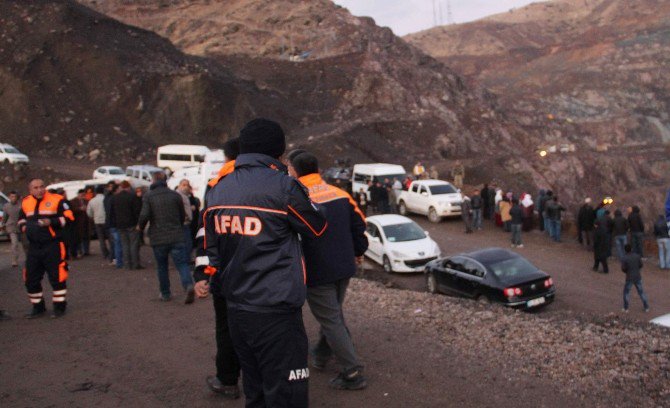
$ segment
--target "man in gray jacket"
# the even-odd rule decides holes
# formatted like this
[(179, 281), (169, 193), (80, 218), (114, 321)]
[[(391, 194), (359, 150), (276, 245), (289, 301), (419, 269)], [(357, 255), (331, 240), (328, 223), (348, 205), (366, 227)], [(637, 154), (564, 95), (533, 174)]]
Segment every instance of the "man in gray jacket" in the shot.
[(93, 220), (100, 247), (101, 253), (105, 259), (113, 260), (113, 256), (108, 248), (107, 243), (110, 238), (106, 225), (106, 215), (104, 203), (105, 196), (103, 186), (98, 186), (95, 191), (96, 195), (89, 202), (86, 211), (89, 218)]
[(165, 173), (153, 173), (153, 182), (148, 193), (144, 196), (142, 208), (139, 219), (139, 231), (143, 230), (149, 222), (148, 234), (157, 264), (157, 269), (160, 291), (160, 300), (167, 301), (171, 300), (170, 283), (168, 272), (168, 256), (171, 256), (180, 276), (181, 283), (187, 294), (185, 304), (193, 303), (195, 294), (193, 280), (191, 276), (189, 261), (186, 256), (183, 228), (185, 217), (185, 211), (182, 199), (179, 193), (170, 190), (167, 186)]
[(19, 232), (17, 224), (19, 219), (19, 214), (21, 209), (21, 205), (18, 200), (19, 198), (17, 191), (11, 191), (8, 197), (10, 201), (4, 204), (2, 211), (4, 215), (5, 225), (6, 231), (10, 237), (12, 257), (12, 266), (17, 268), (21, 251), (19, 243)]
[(625, 254), (621, 260), (622, 270), (626, 275), (626, 280), (623, 292), (623, 300), (624, 304), (623, 311), (627, 313), (629, 305), (629, 298), (631, 287), (634, 285), (643, 303), (644, 311), (648, 313), (649, 309), (648, 299), (643, 289), (640, 270), (643, 266), (640, 255), (636, 253), (632, 253), (632, 248), (630, 244), (625, 244)]

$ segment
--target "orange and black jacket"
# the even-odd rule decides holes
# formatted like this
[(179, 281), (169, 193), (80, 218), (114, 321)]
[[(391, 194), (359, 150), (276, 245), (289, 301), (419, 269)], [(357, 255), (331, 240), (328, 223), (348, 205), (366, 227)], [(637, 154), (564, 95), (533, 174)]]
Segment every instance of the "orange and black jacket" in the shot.
[(223, 178), (206, 195), (207, 207), (203, 216), (205, 231), (205, 247), (210, 266), (218, 270), (213, 279), (227, 301), (229, 308), (260, 313), (278, 313), (299, 310), (304, 304), (306, 293), (305, 281), (306, 275), (299, 235), (312, 238), (320, 237), (326, 231), (327, 222), (319, 207), (312, 203), (305, 188), (295, 179), (288, 176), (285, 167), (278, 161), (263, 154), (243, 154), (237, 157), (234, 171)]
[(307, 274), (307, 286), (316, 286), (331, 283), (354, 276), (356, 269), (355, 258), (363, 255), (369, 246), (365, 232), (366, 227), (364, 215), (350, 195), (339, 188), (326, 184), (318, 173), (302, 176), (299, 181), (307, 187), (311, 200), (324, 207), (329, 227), (320, 239), (311, 239), (307, 237), (302, 241), (306, 264)]
[[(72, 211), (65, 201), (62, 195), (46, 192), (44, 196), (41, 200), (29, 195), (22, 200), (18, 224), (21, 230), (25, 230), (26, 236), (30, 244), (37, 245), (44, 245), (53, 242), (62, 241), (61, 229), (69, 222), (75, 221)], [(47, 227), (43, 227), (38, 224), (38, 219), (49, 219), (51, 224)]]

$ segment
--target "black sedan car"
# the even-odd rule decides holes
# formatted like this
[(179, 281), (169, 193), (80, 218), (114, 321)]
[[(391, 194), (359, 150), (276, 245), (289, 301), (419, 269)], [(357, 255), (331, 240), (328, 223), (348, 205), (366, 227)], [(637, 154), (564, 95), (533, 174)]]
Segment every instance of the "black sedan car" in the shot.
[(509, 307), (524, 309), (531, 309), (547, 305), (554, 300), (555, 288), (551, 277), (536, 267), (523, 257), (509, 250), (498, 248), (488, 248), (482, 250), (435, 260), (427, 264), (425, 270), (428, 291), (432, 293), (442, 293), (485, 300), (502, 304)]

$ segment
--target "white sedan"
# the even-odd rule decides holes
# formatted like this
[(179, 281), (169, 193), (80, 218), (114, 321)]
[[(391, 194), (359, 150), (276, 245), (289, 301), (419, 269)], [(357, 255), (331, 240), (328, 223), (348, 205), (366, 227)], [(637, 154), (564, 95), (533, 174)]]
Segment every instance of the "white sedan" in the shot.
[(123, 180), (126, 176), (124, 171), (121, 167), (113, 166), (103, 166), (96, 169), (93, 173), (93, 179), (118, 180)]
[(404, 216), (387, 214), (368, 217), (366, 221), (367, 226), (366, 230), (369, 246), (365, 254), (368, 258), (381, 265), (387, 273), (396, 272), (422, 272), (427, 263), (437, 258), (442, 254), (436, 242), (429, 238), (428, 233), (412, 220)]

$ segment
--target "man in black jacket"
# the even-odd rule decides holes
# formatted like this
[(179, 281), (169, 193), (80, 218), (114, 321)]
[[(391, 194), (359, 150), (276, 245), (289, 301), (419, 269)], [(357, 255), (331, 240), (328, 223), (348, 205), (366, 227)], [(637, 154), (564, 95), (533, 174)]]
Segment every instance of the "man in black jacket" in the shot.
[(512, 247), (523, 248), (521, 236), (523, 221), (523, 210), (519, 204), (519, 200), (515, 197), (512, 201), (512, 208), (510, 209), (511, 223), (511, 241)]
[(334, 389), (355, 390), (366, 388), (367, 384), (362, 372), (362, 366), (355, 352), (350, 333), (345, 323), (342, 307), (349, 281), (356, 271), (356, 263), (362, 263), (362, 258), (369, 245), (365, 233), (365, 217), (350, 195), (341, 189), (326, 184), (320, 176), (317, 157), (309, 153), (303, 153), (293, 159), (292, 164), (300, 181), (308, 188), (311, 200), (324, 206), (329, 227), (323, 236), (317, 239), (306, 238), (302, 241), (307, 271), (307, 299), (311, 310), (320, 325), (319, 339), (311, 352), (313, 359), (313, 367), (323, 369), (330, 358), (334, 355), (342, 367), (341, 373), (329, 383)]
[(627, 219), (623, 217), (621, 210), (616, 209), (614, 214), (614, 218), (612, 222), (612, 236), (613, 236), (617, 251), (617, 257), (621, 260), (624, 255), (624, 248), (627, 243), (628, 245), (628, 239), (629, 223)]
[(586, 198), (578, 213), (578, 218), (577, 222), (578, 230), (578, 240), (580, 244), (586, 244), (587, 248), (591, 246), (593, 238), (593, 232), (595, 220), (595, 211), (591, 204), (591, 198)]
[(142, 201), (132, 190), (130, 183), (125, 180), (120, 183), (120, 192), (111, 197), (110, 209), (112, 219), (120, 239), (123, 257), (123, 264), (126, 269), (139, 269), (140, 265), (139, 258), (139, 251), (140, 247), (139, 236), (139, 232), (136, 227), (138, 223), (139, 217), (142, 207)]
[(312, 203), (304, 186), (286, 174), (287, 170), (279, 159), (285, 151), (285, 139), (283, 131), (277, 123), (266, 119), (254, 119), (241, 130), (239, 139), (240, 153), (235, 163), (235, 170), (220, 181), (207, 193), (206, 200), (208, 206), (204, 214), (205, 244), (209, 266), (219, 271), (213, 276), (227, 301), (229, 330), (242, 368), (246, 407), (306, 407), (308, 403), (307, 339), (302, 317), (302, 308), (306, 295), (305, 281), (306, 275), (298, 233), (306, 239), (320, 237), (326, 231), (327, 223), (319, 208)]
[(482, 230), (482, 213), (484, 205), (484, 201), (481, 196), (477, 190), (475, 190), (471, 198), (472, 218), (472, 224), (473, 229), (478, 230)]
[(634, 285), (643, 303), (644, 311), (648, 313), (649, 309), (648, 299), (643, 289), (640, 271), (643, 265), (640, 255), (632, 252), (632, 248), (630, 244), (625, 244), (625, 254), (621, 260), (622, 270), (626, 275), (626, 280), (623, 292), (623, 300), (624, 304), (623, 311), (627, 313), (629, 305), (629, 298), (631, 287)]
[(638, 206), (632, 206), (632, 212), (628, 215), (628, 221), (630, 229), (631, 240), (631, 244), (633, 252), (643, 257), (643, 253), (644, 227), (644, 223), (641, 216), (640, 209)]
[(149, 224), (148, 234), (156, 261), (160, 292), (160, 300), (167, 301), (171, 300), (170, 282), (168, 271), (168, 257), (171, 256), (180, 277), (181, 283), (186, 293), (185, 304), (193, 303), (195, 296), (189, 262), (186, 254), (183, 227), (185, 216), (185, 211), (182, 197), (176, 192), (167, 188), (166, 175), (161, 172), (153, 173), (153, 182), (148, 193), (144, 195), (142, 208), (139, 218), (138, 231), (144, 230), (145, 226)]
[(607, 221), (603, 218), (596, 221), (595, 224), (595, 228), (593, 240), (594, 264), (593, 271), (597, 272), (600, 264), (602, 263), (604, 273), (609, 273), (607, 259), (610, 255), (610, 239), (609, 241), (610, 234), (606, 225)]

